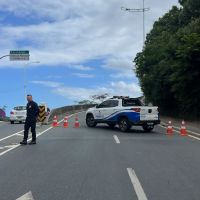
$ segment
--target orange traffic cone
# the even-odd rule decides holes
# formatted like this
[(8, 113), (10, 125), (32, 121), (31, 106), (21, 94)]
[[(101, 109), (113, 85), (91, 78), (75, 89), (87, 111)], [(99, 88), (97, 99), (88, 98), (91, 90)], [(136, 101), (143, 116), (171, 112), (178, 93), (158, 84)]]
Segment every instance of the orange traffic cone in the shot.
[(54, 127), (58, 127), (59, 126), (57, 118), (57, 116), (54, 116), (52, 126)]
[(78, 115), (76, 115), (75, 119), (74, 128), (79, 128), (80, 126), (79, 120), (78, 119)]
[(68, 128), (68, 124), (69, 126), (68, 121), (68, 117), (67, 115), (64, 119), (63, 128)]
[(168, 136), (172, 136), (173, 135), (173, 131), (172, 122), (170, 120), (168, 123), (167, 129), (167, 133), (166, 133)]
[(180, 132), (180, 136), (187, 136), (186, 126), (185, 125), (185, 121), (183, 119), (181, 126)]

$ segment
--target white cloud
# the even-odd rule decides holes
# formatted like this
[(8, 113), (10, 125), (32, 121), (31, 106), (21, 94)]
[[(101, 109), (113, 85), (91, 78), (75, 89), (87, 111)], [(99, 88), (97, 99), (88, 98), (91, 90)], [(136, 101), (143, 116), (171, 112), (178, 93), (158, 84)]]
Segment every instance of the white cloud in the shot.
[(30, 83), (42, 85), (47, 87), (54, 88), (62, 87), (64, 85), (62, 83), (50, 81), (31, 81)]
[(114, 74), (114, 73), (110, 75), (111, 78), (118, 79), (126, 78), (131, 79), (135, 79), (135, 75), (133, 70), (128, 70), (126, 71), (118, 72)]
[(52, 88), (52, 92), (56, 94), (64, 97), (67, 99), (76, 100), (80, 100), (89, 99), (91, 95), (107, 93), (111, 96), (116, 95), (122, 96), (120, 95), (135, 97), (141, 96), (142, 93), (139, 86), (137, 84), (131, 83), (129, 84), (122, 81), (116, 82), (112, 82), (108, 84), (105, 86), (101, 86), (94, 88), (71, 87), (68, 87), (61, 83), (57, 82), (36, 81), (33, 81), (30, 83), (37, 84), (47, 87)]
[(80, 70), (83, 71), (89, 71), (93, 70), (93, 68), (88, 66), (80, 65), (74, 65), (69, 68)]
[(80, 78), (93, 78), (96, 77), (92, 74), (89, 74), (77, 73), (75, 73), (71, 74)]
[(128, 95), (129, 96), (136, 97), (134, 96), (139, 96), (141, 94), (141, 90), (139, 86), (137, 84), (133, 83), (129, 84), (122, 81), (118, 81), (120, 82), (111, 82), (111, 85), (114, 90), (115, 94), (121, 96), (121, 95), (124, 96)]
[(113, 57), (106, 60), (104, 65), (103, 66), (104, 68), (108, 68), (115, 69), (122, 71), (126, 71), (132, 69), (133, 67), (133, 56), (132, 58), (127, 56), (125, 57)]
[(50, 79), (61, 79), (62, 77), (63, 76), (55, 75), (49, 75), (45, 78)]
[[(0, 29), (1, 38), (0, 43), (1, 48), (0, 53), (3, 55), (8, 53), (10, 49), (30, 49), (31, 60), (40, 60), (42, 65), (52, 66), (59, 65), (73, 66), (78, 69), (83, 70), (91, 70), (80, 64), (96, 59), (102, 59), (104, 62), (104, 67), (127, 71), (133, 66), (132, 61), (137, 52), (141, 50), (142, 46), (142, 17), (141, 13), (127, 13), (120, 10), (121, 6), (134, 7), (141, 7), (143, 3), (139, 0), (95, 0), (97, 1), (89, 0), (75, 0), (71, 1), (65, 0), (34, 0), (36, 1), (28, 0), (24, 1), (18, 0), (0, 0), (0, 10), (8, 11), (17, 16), (28, 17), (31, 19), (37, 19), (41, 23), (21, 26), (3, 24)], [(158, 0), (154, 1), (146, 0), (147, 7), (151, 6), (151, 10), (146, 15), (146, 27), (148, 31), (152, 28), (153, 22), (165, 12), (174, 4), (177, 4), (177, 0), (162, 1)], [(15, 64), (8, 62), (1, 62), (0, 67), (13, 67)], [(22, 66), (16, 63), (15, 66)]]

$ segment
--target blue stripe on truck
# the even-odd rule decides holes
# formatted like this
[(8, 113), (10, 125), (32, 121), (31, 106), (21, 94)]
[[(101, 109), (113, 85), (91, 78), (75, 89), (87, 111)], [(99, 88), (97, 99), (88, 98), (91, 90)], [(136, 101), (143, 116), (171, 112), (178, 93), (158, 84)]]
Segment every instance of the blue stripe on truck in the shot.
[(129, 121), (136, 122), (140, 121), (140, 113), (132, 111), (133, 110), (126, 110), (122, 111), (119, 111), (103, 119), (104, 120), (106, 120), (116, 122), (118, 121), (119, 117), (123, 116), (127, 117)]

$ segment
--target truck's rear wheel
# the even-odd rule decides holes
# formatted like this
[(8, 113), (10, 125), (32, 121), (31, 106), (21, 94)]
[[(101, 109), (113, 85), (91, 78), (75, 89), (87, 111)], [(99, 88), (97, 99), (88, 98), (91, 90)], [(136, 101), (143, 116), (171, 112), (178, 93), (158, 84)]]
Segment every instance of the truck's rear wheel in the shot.
[(146, 132), (150, 132), (154, 129), (154, 125), (149, 126), (147, 125), (143, 125), (143, 130)]
[(120, 131), (125, 132), (127, 132), (131, 127), (127, 118), (121, 118), (119, 121), (119, 127)]
[(91, 113), (90, 115), (87, 115), (86, 119), (86, 123), (88, 127), (95, 127), (97, 124), (94, 119), (94, 117)]

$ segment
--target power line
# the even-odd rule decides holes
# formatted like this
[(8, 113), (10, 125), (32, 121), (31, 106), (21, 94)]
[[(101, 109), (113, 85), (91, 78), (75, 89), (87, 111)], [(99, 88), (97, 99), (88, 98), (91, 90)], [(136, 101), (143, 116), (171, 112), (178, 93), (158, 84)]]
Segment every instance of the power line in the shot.
[(145, 38), (145, 34), (146, 36), (145, 29), (145, 12), (149, 11), (151, 9), (149, 8), (145, 8), (145, 4), (144, 0), (143, 1), (143, 8), (129, 8), (121, 7), (122, 12), (123, 11), (130, 12), (142, 12), (143, 14), (143, 44), (144, 46)]

